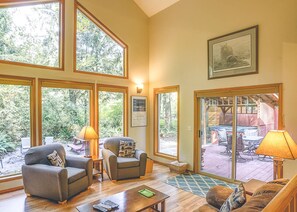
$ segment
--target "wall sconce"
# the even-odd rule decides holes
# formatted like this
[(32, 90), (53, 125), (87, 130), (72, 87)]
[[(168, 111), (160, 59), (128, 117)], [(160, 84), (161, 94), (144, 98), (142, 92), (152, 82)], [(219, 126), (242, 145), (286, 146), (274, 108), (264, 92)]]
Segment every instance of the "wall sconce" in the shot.
[(139, 94), (143, 91), (143, 84), (137, 84), (136, 87), (138, 95)]

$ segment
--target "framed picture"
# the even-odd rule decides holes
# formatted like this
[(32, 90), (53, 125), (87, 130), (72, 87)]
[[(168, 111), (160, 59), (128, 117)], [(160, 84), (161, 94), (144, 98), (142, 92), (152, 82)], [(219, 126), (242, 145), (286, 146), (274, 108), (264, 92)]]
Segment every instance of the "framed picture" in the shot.
[(147, 126), (147, 97), (143, 96), (131, 96), (131, 109), (132, 107), (131, 116), (131, 127), (142, 127)]
[(226, 77), (250, 74), (254, 74), (258, 73), (258, 26), (254, 26), (249, 28), (218, 37), (208, 40), (208, 79), (212, 79)]

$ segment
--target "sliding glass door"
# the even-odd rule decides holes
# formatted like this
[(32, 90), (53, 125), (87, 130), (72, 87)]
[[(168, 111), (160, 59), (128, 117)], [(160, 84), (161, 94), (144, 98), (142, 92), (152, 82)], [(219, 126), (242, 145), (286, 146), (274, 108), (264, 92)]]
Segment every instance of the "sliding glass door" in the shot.
[[(273, 163), (272, 158), (261, 155), (257, 155), (255, 152), (262, 140), (269, 130), (279, 129), (280, 103), (280, 98), (277, 84), (276, 87), (268, 88), (251, 89), (250, 93), (243, 88), (238, 90), (209, 92), (203, 91), (200, 95), (198, 91), (196, 105), (198, 111), (196, 118), (197, 128), (198, 152), (197, 160), (199, 161), (198, 172), (204, 173), (211, 176), (216, 176), (220, 178), (232, 180), (247, 181), (251, 179), (257, 179), (265, 181), (273, 180)], [(272, 93), (263, 91), (273, 91)]]
[(200, 129), (201, 151), (202, 158), (201, 163), (201, 170), (210, 174), (218, 176), (225, 178), (231, 178), (232, 170), (232, 162), (231, 158), (232, 146), (232, 141), (229, 136), (232, 135), (232, 130), (233, 120), (231, 111), (233, 106), (232, 97), (204, 97), (200, 99), (200, 109), (201, 113), (200, 122)]

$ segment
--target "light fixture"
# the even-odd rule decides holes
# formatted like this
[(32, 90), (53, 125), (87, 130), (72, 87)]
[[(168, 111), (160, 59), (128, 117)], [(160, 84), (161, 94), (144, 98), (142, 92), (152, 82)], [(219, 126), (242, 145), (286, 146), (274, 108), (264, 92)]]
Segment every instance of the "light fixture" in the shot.
[(143, 90), (143, 84), (139, 83), (141, 84), (137, 84), (136, 87), (137, 93), (140, 94)]
[(283, 160), (286, 159), (290, 159), (295, 160), (297, 157), (297, 146), (296, 144), (287, 131), (283, 130), (270, 130), (266, 135), (259, 146), (256, 151), (256, 154), (269, 156), (273, 156), (274, 158), (274, 179), (284, 178), (283, 177)]
[(85, 157), (91, 157), (93, 155), (94, 149), (92, 148), (90, 148), (90, 146), (93, 147), (93, 145), (91, 144), (94, 139), (98, 139), (98, 135), (94, 129), (94, 128), (90, 126), (86, 126), (82, 128), (82, 129), (77, 137), (86, 141), (85, 148)]

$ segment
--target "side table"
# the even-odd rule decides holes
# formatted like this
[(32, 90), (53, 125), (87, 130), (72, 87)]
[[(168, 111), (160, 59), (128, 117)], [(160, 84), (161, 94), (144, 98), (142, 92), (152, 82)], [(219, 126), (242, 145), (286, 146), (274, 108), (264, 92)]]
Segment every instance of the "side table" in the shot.
[(93, 176), (96, 176), (100, 174), (101, 176), (101, 183), (103, 180), (103, 158), (99, 156), (94, 155), (93, 157), (92, 155), (93, 165)]
[(252, 194), (260, 187), (266, 184), (266, 182), (254, 179), (252, 179), (247, 182), (243, 184), (244, 188), (245, 188), (246, 194), (250, 195), (254, 195)]

